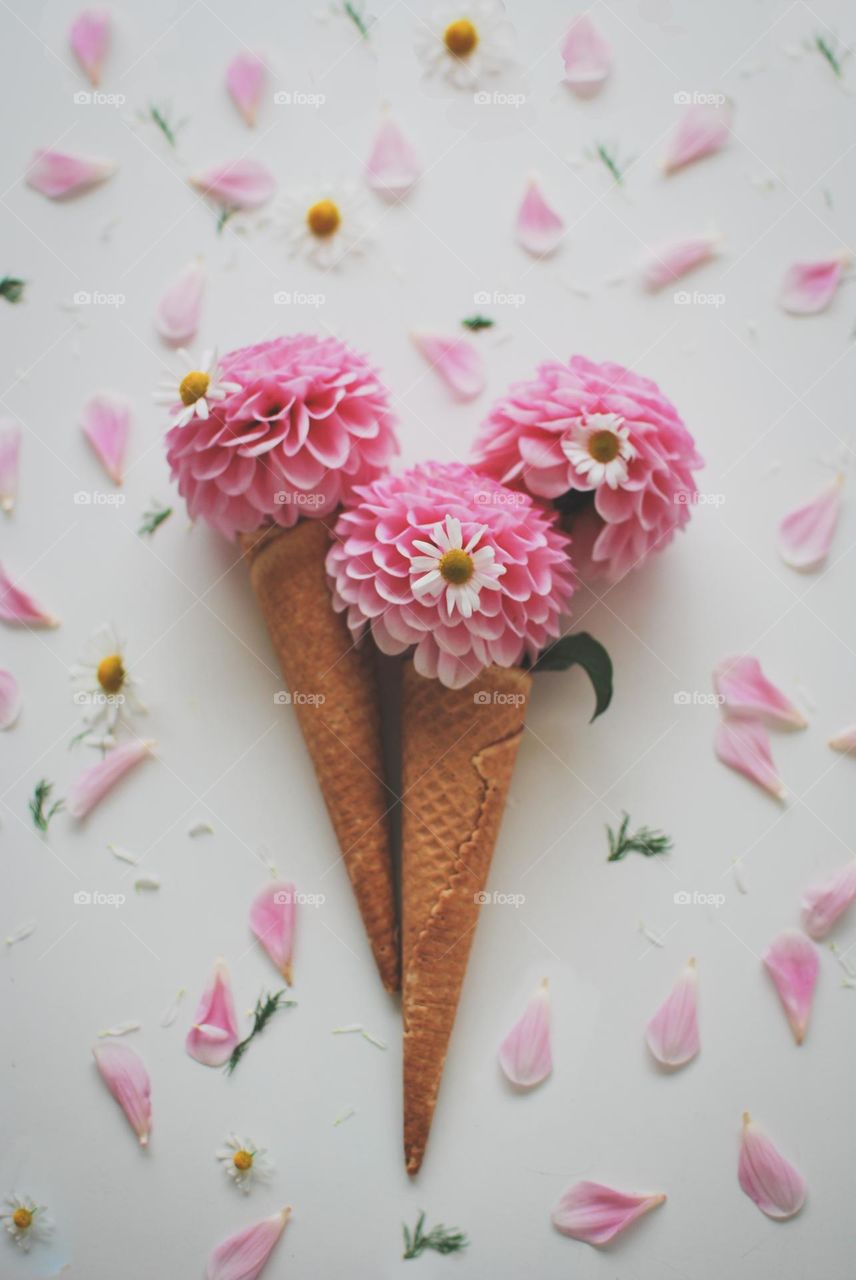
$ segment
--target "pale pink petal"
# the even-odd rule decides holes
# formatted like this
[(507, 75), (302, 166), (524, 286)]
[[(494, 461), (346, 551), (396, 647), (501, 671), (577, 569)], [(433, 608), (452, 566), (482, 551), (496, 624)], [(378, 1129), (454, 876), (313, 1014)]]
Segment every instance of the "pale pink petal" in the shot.
[(246, 51), (237, 54), (229, 64), (226, 74), (227, 89), (244, 121), (250, 126), (254, 126), (265, 83), (266, 71), (264, 62), (256, 53)]
[(567, 31), (561, 49), (565, 70), (565, 80), (576, 93), (585, 97), (591, 96), (599, 90), (609, 73), (612, 62), (611, 47), (599, 32), (588, 15), (584, 13), (574, 18)]
[(485, 373), (483, 357), (473, 345), (464, 338), (448, 337), (433, 333), (418, 332), (411, 335), (414, 344), (455, 397), (460, 400), (470, 400), (479, 395), (485, 386)]
[(535, 256), (545, 256), (551, 254), (558, 246), (564, 234), (565, 226), (561, 218), (546, 202), (536, 180), (530, 179), (517, 216), (516, 231), (518, 241), (525, 250)]
[(178, 346), (191, 342), (199, 327), (206, 277), (205, 268), (201, 260), (196, 260), (183, 269), (161, 298), (156, 311), (155, 324), (157, 331), (166, 342)]
[(787, 312), (797, 315), (810, 315), (823, 311), (830, 303), (837, 290), (849, 259), (843, 256), (836, 259), (812, 263), (796, 263), (787, 270), (779, 293), (779, 305)]
[(228, 165), (218, 166), (190, 179), (193, 186), (225, 207), (236, 210), (244, 210), (257, 208), (269, 200), (276, 190), (275, 180), (267, 167), (253, 159), (242, 159)]
[(0, 419), (0, 509), (6, 512), (11, 511), (14, 507), (18, 489), (18, 475), (20, 446), (22, 435), (20, 427), (10, 419)]
[(814, 944), (798, 930), (787, 930), (773, 940), (763, 955), (763, 962), (777, 990), (797, 1044), (801, 1044), (804, 1040), (819, 970), (818, 954)]
[(811, 501), (791, 511), (780, 523), (778, 544), (781, 557), (790, 567), (800, 570), (810, 570), (819, 566), (828, 555), (839, 517), (841, 492), (844, 477), (839, 475), (834, 481)]
[(799, 1212), (805, 1202), (806, 1180), (781, 1154), (772, 1142), (761, 1132), (748, 1113), (744, 1113), (738, 1172), (740, 1185), (745, 1194), (768, 1216), (777, 1219), (787, 1219)]
[(844, 753), (851, 753), (856, 752), (856, 725), (854, 725), (842, 730), (829, 740), (828, 746), (835, 750)]
[(95, 394), (85, 405), (82, 412), (82, 429), (105, 470), (115, 484), (121, 485), (126, 448), (130, 429), (130, 404), (125, 398), (107, 392)]
[(503, 1041), (499, 1050), (500, 1063), (505, 1074), (515, 1086), (529, 1087), (539, 1084), (551, 1073), (553, 1066), (551, 1044), (551, 1013), (547, 980), (544, 979), (530, 1000), (524, 1012)]
[(715, 751), (718, 758), (724, 763), (742, 774), (782, 801), (786, 796), (786, 790), (776, 771), (771, 752), (769, 739), (765, 726), (756, 720), (730, 719), (719, 724), (715, 739)]
[(29, 186), (50, 198), (57, 199), (77, 194), (109, 178), (115, 171), (116, 166), (112, 161), (90, 158), (47, 149), (40, 149), (35, 152), (26, 174), (26, 180)]
[(694, 161), (719, 151), (727, 143), (731, 129), (731, 107), (727, 102), (721, 105), (698, 103), (686, 107), (669, 141), (663, 163), (666, 173), (672, 173)]
[(20, 714), (22, 703), (20, 688), (16, 679), (8, 670), (0, 669), (0, 730), (7, 730), (15, 724)]
[(814, 939), (819, 940), (825, 938), (840, 917), (856, 898), (856, 859), (847, 864), (823, 883), (810, 886), (804, 891), (802, 899), (802, 921), (804, 930)]
[(264, 1268), (290, 1217), (291, 1209), (287, 1207), (280, 1212), (228, 1238), (215, 1248), (208, 1261), (205, 1280), (256, 1280)]
[(55, 627), (60, 624), (57, 619), (44, 611), (32, 597), (14, 584), (0, 564), (0, 619), (12, 624), (33, 627)]
[(291, 963), (294, 935), (296, 904), (296, 888), (292, 883), (278, 882), (266, 886), (253, 901), (250, 912), (250, 927), (289, 986), (292, 980), (292, 967)]
[(221, 1066), (227, 1062), (239, 1040), (238, 1028), (228, 971), (224, 962), (218, 959), (212, 978), (201, 997), (194, 1016), (194, 1022), (186, 1038), (185, 1047), (190, 1056), (207, 1066)]
[(669, 995), (646, 1025), (646, 1040), (651, 1052), (660, 1063), (670, 1067), (682, 1066), (696, 1056), (700, 1049), (697, 1015), (697, 994), (698, 980), (695, 960), (691, 959)]
[(129, 1046), (120, 1042), (110, 1041), (93, 1047), (93, 1053), (99, 1073), (113, 1096), (125, 1113), (142, 1146), (148, 1145), (151, 1128), (151, 1085), (146, 1067), (136, 1052)]
[(150, 755), (156, 744), (151, 740), (135, 740), (127, 744), (113, 748), (97, 763), (84, 770), (73, 782), (66, 801), (66, 810), (75, 818), (82, 819), (90, 813), (119, 781), (133, 768)]
[(740, 718), (759, 718), (774, 725), (791, 728), (803, 728), (807, 723), (797, 707), (773, 684), (764, 676), (759, 661), (749, 655), (722, 660), (714, 669), (713, 676), (714, 688), (722, 700), (722, 708), (726, 714)]
[(643, 267), (642, 278), (646, 288), (655, 291), (681, 278), (692, 270), (715, 257), (722, 242), (722, 235), (711, 232), (674, 241), (663, 246), (649, 257)]
[(644, 1195), (624, 1193), (595, 1182), (581, 1181), (564, 1192), (551, 1216), (552, 1223), (561, 1233), (590, 1244), (599, 1245), (606, 1244), (642, 1216), (665, 1202), (665, 1194)]
[(400, 198), (413, 187), (421, 174), (421, 164), (412, 146), (396, 123), (390, 117), (385, 117), (378, 128), (366, 166), (366, 180), (372, 189), (390, 198)]
[(106, 8), (93, 7), (81, 11), (72, 23), (69, 32), (69, 42), (76, 59), (94, 87), (98, 85), (101, 71), (110, 43), (111, 24), (110, 13)]

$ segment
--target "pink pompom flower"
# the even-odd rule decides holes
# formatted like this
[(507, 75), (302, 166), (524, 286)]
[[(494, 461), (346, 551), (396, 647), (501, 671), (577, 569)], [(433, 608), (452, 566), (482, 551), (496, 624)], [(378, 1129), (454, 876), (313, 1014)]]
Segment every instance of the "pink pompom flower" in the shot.
[(692, 438), (676, 410), (654, 382), (612, 362), (597, 363), (576, 355), (566, 363), (543, 363), (533, 380), (513, 385), (506, 396), (495, 403), (476, 437), (474, 466), (501, 483), (553, 502), (574, 534), (576, 566), (588, 576), (602, 576), (615, 581), (646, 559), (650, 552), (666, 545), (687, 522), (697, 494), (693, 471), (703, 465)]
[(358, 490), (358, 503), (340, 516), (327, 562), (336, 609), (348, 611), (348, 624), (356, 637), (369, 627), (380, 650), (395, 655), (412, 648), (416, 671), (451, 688), (462, 688), (491, 663), (508, 668), (536, 655), (559, 634), (561, 615), (567, 612), (574, 586), (567, 536), (555, 527), (552, 516), (527, 495), (506, 489), (462, 464), (423, 463), (397, 476), (385, 476)]
[[(201, 517), (230, 537), (270, 522), (291, 528), (301, 516), (322, 518), (352, 497), (356, 486), (367, 484), (384, 471), (398, 448), (388, 393), (372, 365), (337, 339), (297, 335), (278, 338), (234, 351), (220, 358), (217, 373), (220, 391), (227, 392), (207, 406), (205, 415), (180, 413), (180, 423), (167, 433), (167, 458), (192, 518)], [(208, 388), (209, 374), (198, 370), (184, 376), (174, 398), (176, 412)]]

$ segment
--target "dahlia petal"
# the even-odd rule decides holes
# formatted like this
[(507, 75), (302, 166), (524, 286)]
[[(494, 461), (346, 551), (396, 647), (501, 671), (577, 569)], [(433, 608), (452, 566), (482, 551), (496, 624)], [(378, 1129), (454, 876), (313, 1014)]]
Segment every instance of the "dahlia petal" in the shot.
[(83, 819), (94, 809), (115, 785), (132, 769), (151, 754), (156, 742), (151, 740), (135, 740), (124, 745), (113, 748), (102, 759), (79, 774), (72, 784), (67, 797), (66, 808), (70, 815), (77, 819)]
[(525, 250), (536, 257), (547, 256), (557, 248), (563, 238), (565, 227), (563, 220), (547, 203), (536, 180), (530, 179), (518, 212), (516, 223), (516, 232), (518, 241)]
[(502, 1042), (499, 1052), (499, 1058), (502, 1069), (513, 1085), (529, 1088), (540, 1083), (551, 1073), (553, 1067), (550, 1028), (550, 1004), (547, 980), (541, 982), (530, 1000), (525, 1011)]
[(850, 726), (836, 734), (828, 743), (829, 747), (843, 753), (851, 753), (856, 752), (856, 726)]
[(802, 899), (802, 926), (810, 937), (816, 940), (825, 938), (838, 920), (856, 898), (856, 859), (847, 864), (823, 883), (810, 886), (804, 891)]
[(158, 333), (168, 343), (178, 346), (192, 341), (198, 331), (206, 279), (206, 272), (201, 260), (196, 260), (183, 269), (161, 298), (156, 311), (155, 324)]
[(14, 584), (0, 564), (0, 620), (16, 625), (32, 627), (55, 627), (59, 625), (58, 620), (43, 610), (31, 596)]
[(781, 690), (766, 678), (757, 659), (749, 655), (722, 660), (714, 669), (713, 678), (714, 688), (722, 700), (722, 706), (726, 714), (742, 718), (759, 718), (774, 725), (790, 728), (803, 728), (808, 724), (798, 709)]
[(412, 335), (416, 347), (456, 398), (463, 401), (471, 400), (481, 393), (485, 385), (485, 373), (483, 355), (465, 338), (447, 337), (435, 333), (419, 332)]
[(667, 998), (647, 1024), (646, 1031), (646, 1041), (653, 1056), (662, 1064), (671, 1067), (679, 1067), (693, 1059), (699, 1053), (700, 1045), (697, 1017), (697, 992), (698, 982), (695, 960), (691, 959)]
[(821, 312), (830, 304), (840, 284), (848, 259), (842, 256), (836, 259), (812, 263), (795, 263), (786, 271), (779, 295), (779, 303), (783, 310), (795, 315), (809, 315)]
[(78, 62), (94, 87), (98, 85), (103, 64), (109, 48), (111, 29), (111, 20), (109, 11), (105, 8), (93, 8), (82, 10), (73, 21), (69, 29), (69, 43)]
[(20, 447), (22, 435), (20, 427), (10, 419), (0, 419), (0, 510), (8, 512), (14, 508), (18, 490), (18, 478)]
[(210, 1256), (207, 1265), (206, 1280), (256, 1280), (262, 1272), (290, 1217), (290, 1207), (286, 1207), (281, 1212), (259, 1222), (229, 1237), (216, 1247)]
[(793, 1217), (803, 1206), (807, 1190), (805, 1179), (781, 1154), (775, 1145), (761, 1132), (748, 1113), (744, 1113), (738, 1172), (739, 1183), (743, 1191), (767, 1216), (781, 1220)]
[(4, 669), (0, 669), (0, 731), (8, 730), (14, 725), (19, 717), (22, 706), (22, 699), (19, 685), (12, 673)]
[(250, 159), (240, 159), (232, 163), (212, 168), (190, 179), (192, 185), (201, 192), (229, 209), (238, 210), (248, 210), (257, 208), (271, 199), (276, 189), (276, 182), (268, 168), (258, 161)]
[(265, 64), (257, 54), (248, 51), (244, 51), (237, 54), (230, 63), (226, 72), (226, 83), (227, 89), (237, 109), (248, 126), (254, 126), (263, 91), (266, 74)]
[(787, 930), (781, 934), (769, 945), (762, 958), (778, 993), (797, 1044), (801, 1044), (804, 1040), (819, 970), (819, 963), (817, 951), (813, 943), (797, 930)]
[(253, 901), (250, 912), (250, 928), (263, 947), (286, 982), (291, 986), (292, 978), (292, 954), (295, 920), (295, 887), (292, 883), (278, 882), (266, 886)]
[(27, 185), (49, 198), (58, 199), (75, 195), (107, 179), (115, 172), (116, 166), (112, 161), (90, 158), (48, 149), (40, 149), (35, 152), (26, 174)]
[(151, 1086), (147, 1069), (138, 1054), (127, 1044), (112, 1042), (96, 1045), (92, 1050), (98, 1070), (107, 1087), (124, 1112), (132, 1128), (137, 1135), (141, 1146), (147, 1146), (151, 1130)]
[(565, 1191), (551, 1216), (552, 1224), (563, 1234), (592, 1245), (606, 1245), (639, 1218), (664, 1203), (667, 1197), (663, 1194), (645, 1195), (624, 1193), (604, 1185), (582, 1180)]
[(412, 146), (396, 123), (386, 116), (378, 128), (366, 166), (366, 180), (372, 189), (390, 199), (400, 199), (414, 186), (421, 174), (421, 165)]
[(672, 173), (697, 160), (717, 152), (725, 146), (731, 131), (731, 106), (727, 103), (720, 106), (713, 104), (692, 104), (685, 109), (669, 141), (663, 163), (666, 173)]
[(599, 90), (609, 74), (612, 63), (612, 53), (610, 45), (601, 35), (588, 15), (584, 13), (572, 19), (561, 48), (565, 69), (565, 80), (580, 97), (591, 97)]
[(838, 521), (843, 477), (839, 475), (830, 485), (809, 502), (791, 511), (779, 524), (779, 551), (786, 564), (798, 570), (810, 570), (819, 566), (827, 558)]
[(212, 977), (201, 998), (196, 1010), (193, 1023), (185, 1041), (186, 1050), (191, 1057), (207, 1066), (222, 1066), (227, 1062), (239, 1040), (238, 1028), (228, 971), (224, 961), (218, 959)]
[(739, 720), (724, 721), (718, 726), (715, 741), (715, 751), (718, 758), (727, 765), (742, 774), (780, 800), (786, 798), (786, 791), (776, 771), (771, 752), (768, 734), (764, 726), (759, 721), (751, 719)]
[(82, 412), (82, 429), (107, 474), (117, 486), (122, 484), (125, 455), (130, 428), (130, 404), (126, 399), (108, 392), (95, 394), (85, 405)]
[(674, 241), (662, 247), (648, 259), (643, 269), (642, 277), (644, 285), (651, 291), (655, 291), (679, 279), (697, 267), (709, 261), (716, 256), (722, 237), (714, 232)]

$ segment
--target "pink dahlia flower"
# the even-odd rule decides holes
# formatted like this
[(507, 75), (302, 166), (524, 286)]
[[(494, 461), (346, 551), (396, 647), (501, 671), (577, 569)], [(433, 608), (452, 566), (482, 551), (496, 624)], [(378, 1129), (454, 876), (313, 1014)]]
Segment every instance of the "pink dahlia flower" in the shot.
[(575, 355), (566, 364), (552, 362), (542, 365), (533, 381), (515, 384), (504, 399), (496, 402), (475, 441), (475, 468), (514, 488), (524, 489), (539, 499), (553, 500), (574, 533), (577, 566), (585, 559), (587, 573), (616, 580), (643, 561), (652, 550), (665, 546), (687, 522), (697, 491), (692, 472), (704, 464), (676, 409), (653, 382), (613, 363), (598, 364)]
[(354, 489), (382, 473), (398, 450), (388, 393), (374, 368), (337, 339), (298, 335), (279, 338), (233, 351), (222, 358), (217, 369), (191, 371), (182, 380), (175, 400), (183, 425), (175, 425), (167, 434), (167, 458), (192, 518), (201, 517), (229, 536), (252, 531), (268, 521), (289, 528), (301, 517), (324, 517), (352, 496)]
[(356, 638), (369, 626), (380, 650), (396, 655), (412, 647), (416, 670), (454, 689), (465, 686), (487, 665), (515, 666), (525, 657), (532, 659), (560, 633), (560, 617), (570, 604), (574, 583), (566, 536), (556, 527), (552, 515), (525, 494), (513, 492), (460, 464), (426, 463), (397, 476), (385, 476), (358, 490), (359, 501), (340, 516), (327, 562), (336, 610), (348, 610), (348, 622)]

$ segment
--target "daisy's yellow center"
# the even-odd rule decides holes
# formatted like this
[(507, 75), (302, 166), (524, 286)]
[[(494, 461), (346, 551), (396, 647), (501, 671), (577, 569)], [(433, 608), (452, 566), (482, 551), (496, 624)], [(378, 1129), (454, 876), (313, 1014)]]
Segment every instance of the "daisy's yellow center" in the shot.
[(330, 237), (337, 231), (341, 223), (341, 216), (338, 206), (331, 199), (322, 199), (311, 206), (307, 212), (306, 219), (309, 229), (314, 236), (322, 239)]
[(26, 1230), (30, 1228), (33, 1218), (33, 1212), (23, 1207), (20, 1207), (14, 1211), (12, 1216), (14, 1224), (19, 1230)]
[(469, 581), (474, 572), (474, 564), (471, 556), (465, 551), (459, 548), (454, 548), (449, 550), (440, 558), (438, 567), (442, 577), (451, 584), (462, 585)]
[(247, 1150), (241, 1149), (234, 1154), (233, 1159), (233, 1166), (240, 1172), (245, 1172), (252, 1168), (253, 1162), (253, 1154)]
[(450, 53), (459, 58), (466, 58), (474, 51), (478, 43), (478, 33), (472, 22), (467, 19), (458, 19), (449, 24), (444, 33), (443, 40)]
[(182, 402), (185, 406), (190, 406), (206, 395), (210, 384), (210, 377), (206, 372), (197, 370), (188, 373), (181, 381), (179, 391)]
[(99, 662), (97, 670), (97, 680), (106, 694), (117, 694), (121, 689), (124, 683), (126, 675), (125, 669), (120, 655), (114, 654), (104, 658)]
[(588, 442), (588, 450), (592, 458), (599, 463), (606, 464), (610, 463), (619, 455), (621, 444), (619, 437), (610, 430), (599, 430), (591, 433)]

